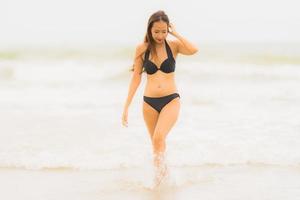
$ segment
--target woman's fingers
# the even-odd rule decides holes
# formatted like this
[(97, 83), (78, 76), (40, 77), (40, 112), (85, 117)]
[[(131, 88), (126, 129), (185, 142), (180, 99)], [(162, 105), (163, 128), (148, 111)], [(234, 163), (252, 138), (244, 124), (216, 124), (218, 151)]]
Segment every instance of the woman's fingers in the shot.
[(175, 28), (173, 24), (171, 23), (169, 23), (169, 27), (171, 30), (171, 32), (173, 32)]
[(176, 29), (174, 25), (175, 24), (169, 23), (169, 33), (174, 36), (177, 37), (175, 35), (177, 34)]
[(122, 118), (122, 125), (128, 127), (127, 113), (123, 113)]

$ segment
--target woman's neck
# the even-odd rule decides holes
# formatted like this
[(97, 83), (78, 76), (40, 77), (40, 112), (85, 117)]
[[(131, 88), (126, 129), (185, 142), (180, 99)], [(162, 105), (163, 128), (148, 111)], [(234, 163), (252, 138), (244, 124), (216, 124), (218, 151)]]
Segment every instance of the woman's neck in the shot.
[(155, 44), (155, 48), (161, 48), (165, 46), (165, 41), (162, 43), (157, 43)]

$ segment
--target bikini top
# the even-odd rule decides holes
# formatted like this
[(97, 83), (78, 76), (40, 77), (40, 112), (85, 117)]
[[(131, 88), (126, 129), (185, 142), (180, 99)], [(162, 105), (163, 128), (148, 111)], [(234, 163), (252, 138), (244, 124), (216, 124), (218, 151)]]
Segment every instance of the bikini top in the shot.
[(176, 62), (174, 58), (171, 50), (166, 40), (165, 39), (165, 44), (168, 58), (164, 60), (161, 64), (159, 68), (150, 60), (149, 59), (150, 50), (148, 49), (146, 50), (145, 55), (145, 59), (143, 63), (143, 66), (147, 74), (153, 74), (160, 70), (165, 73), (171, 73), (175, 71), (175, 64)]

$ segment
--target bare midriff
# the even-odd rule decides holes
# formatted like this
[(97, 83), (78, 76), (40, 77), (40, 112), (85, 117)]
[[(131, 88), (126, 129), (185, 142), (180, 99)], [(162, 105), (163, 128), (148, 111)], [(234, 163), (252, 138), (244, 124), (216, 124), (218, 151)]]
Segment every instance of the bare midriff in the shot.
[(159, 97), (168, 95), (174, 93), (178, 92), (177, 89), (175, 82), (175, 76), (174, 72), (170, 73), (165, 73), (159, 70), (154, 74), (150, 75), (148, 74), (147, 76), (147, 80), (144, 93), (144, 96), (153, 97)]

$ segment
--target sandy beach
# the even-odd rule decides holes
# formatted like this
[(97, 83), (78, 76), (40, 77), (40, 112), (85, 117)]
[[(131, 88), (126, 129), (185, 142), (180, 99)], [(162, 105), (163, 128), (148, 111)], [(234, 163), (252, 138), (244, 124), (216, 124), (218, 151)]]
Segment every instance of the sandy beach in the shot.
[[(300, 195), (300, 169), (292, 167), (269, 166), (249, 164), (250, 165), (215, 166), (211, 166), (176, 168), (171, 168), (171, 172), (170, 176), (159, 189), (153, 189), (149, 184), (151, 181), (143, 169), (103, 170), (81, 170), (59, 169), (29, 170), (23, 169), (0, 168), (0, 178), (1, 196), (7, 200), (26, 199), (36, 200), (43, 199), (51, 200), (68, 199), (79, 200), (83, 199), (96, 200), (102, 199), (109, 200), (125, 199), (132, 200), (181, 200), (188, 199), (227, 200), (237, 199), (252, 200), (279, 200), (283, 199), (296, 200)], [(189, 178), (179, 179), (183, 177)]]

